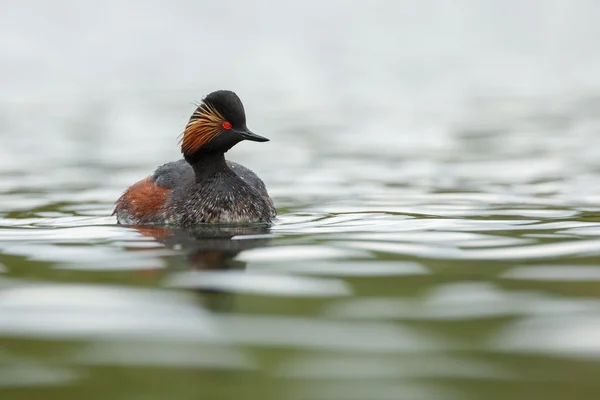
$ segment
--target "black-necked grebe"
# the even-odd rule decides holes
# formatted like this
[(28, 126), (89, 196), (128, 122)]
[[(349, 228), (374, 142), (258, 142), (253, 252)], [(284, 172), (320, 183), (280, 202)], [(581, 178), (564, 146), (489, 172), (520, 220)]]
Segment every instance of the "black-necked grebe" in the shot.
[(242, 102), (234, 92), (221, 90), (209, 94), (196, 109), (185, 128), (181, 141), (181, 149), (184, 159), (162, 165), (150, 176), (130, 186), (117, 201), (114, 212), (119, 223), (130, 225), (163, 224), (189, 227), (203, 223), (236, 223), (271, 222), (276, 216), (274, 205), (261, 179), (252, 171), (239, 164), (225, 160), (224, 153), (242, 140), (264, 142), (269, 140), (252, 132), (246, 127), (246, 117)]

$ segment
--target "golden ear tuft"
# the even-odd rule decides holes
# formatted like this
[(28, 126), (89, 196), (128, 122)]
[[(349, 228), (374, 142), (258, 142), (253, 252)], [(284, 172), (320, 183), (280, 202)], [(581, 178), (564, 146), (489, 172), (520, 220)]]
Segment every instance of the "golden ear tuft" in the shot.
[(191, 154), (199, 150), (218, 135), (221, 131), (221, 125), (225, 119), (222, 114), (215, 109), (210, 103), (204, 103), (198, 107), (190, 119), (182, 135), (181, 142), (182, 153), (187, 154)]

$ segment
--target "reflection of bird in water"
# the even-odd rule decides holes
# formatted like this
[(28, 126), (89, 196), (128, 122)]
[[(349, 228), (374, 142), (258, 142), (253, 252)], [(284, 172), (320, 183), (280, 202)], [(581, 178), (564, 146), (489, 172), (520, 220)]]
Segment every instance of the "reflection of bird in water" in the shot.
[[(152, 237), (169, 248), (183, 251), (185, 255), (185, 265), (187, 270), (206, 271), (221, 271), (231, 269), (245, 269), (245, 263), (235, 260), (236, 255), (245, 250), (265, 246), (270, 240), (270, 227), (265, 224), (232, 225), (212, 224), (203, 224), (190, 229), (144, 226), (134, 227), (139, 232), (146, 237)], [(222, 290), (203, 287), (196, 289), (198, 293), (203, 295), (207, 307), (213, 309), (229, 309), (231, 305), (232, 295)]]
[(238, 225), (203, 224), (191, 229), (186, 229), (163, 227), (140, 226), (134, 228), (143, 235), (149, 237), (153, 237), (168, 248), (184, 250), (187, 254), (188, 265), (189, 269), (208, 270), (215, 270), (227, 268), (229, 260), (233, 259), (241, 251), (263, 246), (270, 240), (269, 234), (270, 230), (269, 226), (264, 224)]

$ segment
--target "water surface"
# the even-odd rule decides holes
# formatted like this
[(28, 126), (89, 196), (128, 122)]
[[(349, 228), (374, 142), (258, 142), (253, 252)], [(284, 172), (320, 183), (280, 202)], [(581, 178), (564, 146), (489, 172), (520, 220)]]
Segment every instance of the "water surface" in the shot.
[[(255, 3), (178, 1), (171, 4), (104, 2), (103, 6), (65, 1), (12, 3), (0, 19), (3, 61), (0, 65), (0, 273), (0, 392), (3, 398), (224, 399), (596, 399), (600, 385), (600, 160), (597, 155), (600, 131), (600, 53), (597, 46), (599, 7), (593, 2), (443, 2), (404, 3), (308, 2), (292, 6), (264, 0)], [(278, 207), (279, 217), (273, 227), (205, 227), (193, 231), (119, 226), (111, 215), (113, 202), (128, 185), (148, 175), (158, 165), (178, 158), (177, 137), (201, 96), (217, 88), (235, 89), (245, 101), (249, 128), (272, 139), (268, 144), (241, 143), (227, 155), (261, 175)]]

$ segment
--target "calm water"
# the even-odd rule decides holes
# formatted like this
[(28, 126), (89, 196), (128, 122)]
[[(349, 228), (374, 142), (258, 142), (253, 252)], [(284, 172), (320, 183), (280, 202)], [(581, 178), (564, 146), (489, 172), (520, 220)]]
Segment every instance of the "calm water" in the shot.
[[(91, 3), (38, 1), (4, 3), (0, 19), (0, 278), (0, 392), (3, 399), (199, 399), (395, 400), (400, 399), (596, 399), (600, 388), (600, 55), (600, 6), (595, 2), (529, 1), (393, 2), (304, 1), (299, 4), (185, 1), (166, 3), (136, 1)], [(177, 137), (201, 96), (216, 88), (236, 89), (246, 104), (249, 128), (272, 139), (268, 144), (241, 143), (227, 155), (255, 170), (265, 181), (281, 215), (273, 227), (206, 227), (193, 231), (121, 227), (111, 215), (113, 202), (128, 185), (148, 175), (158, 165), (178, 158)]]

